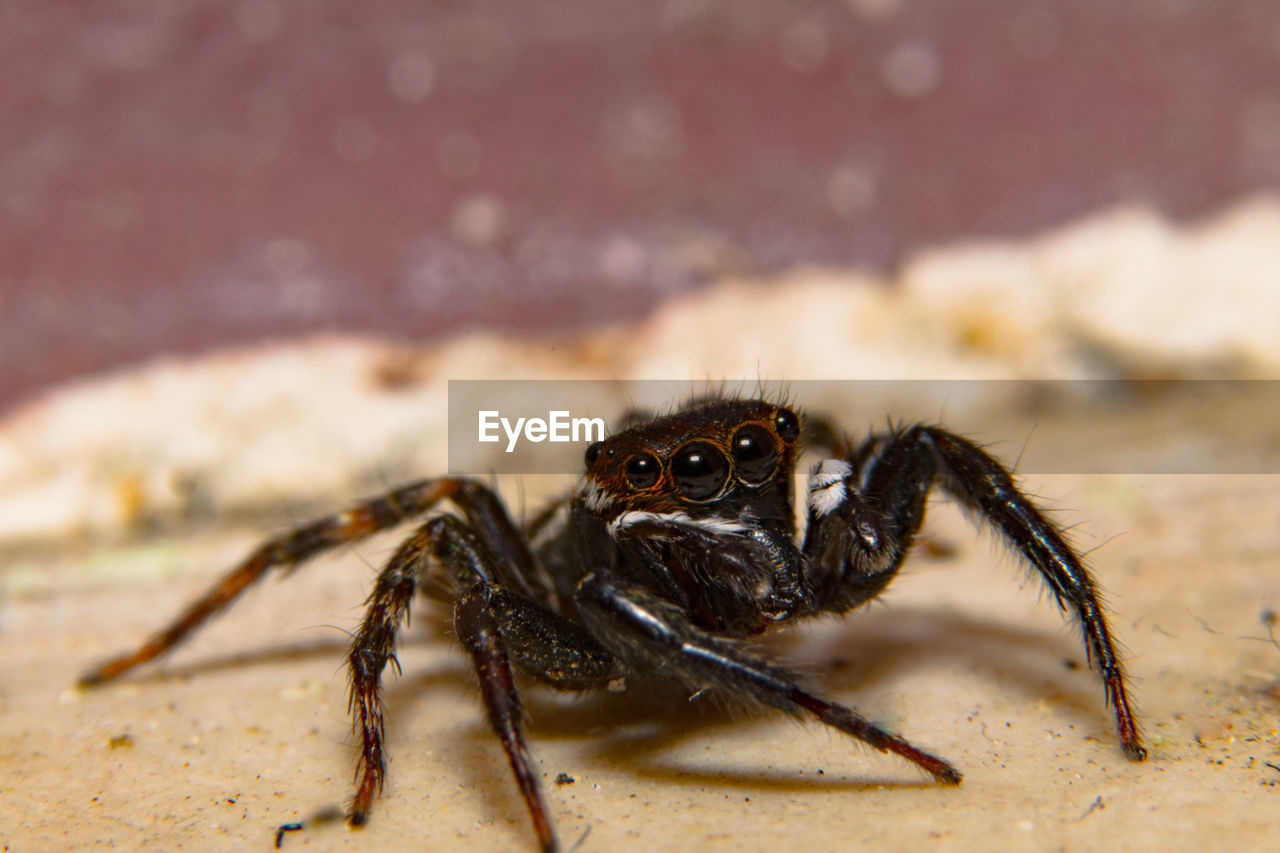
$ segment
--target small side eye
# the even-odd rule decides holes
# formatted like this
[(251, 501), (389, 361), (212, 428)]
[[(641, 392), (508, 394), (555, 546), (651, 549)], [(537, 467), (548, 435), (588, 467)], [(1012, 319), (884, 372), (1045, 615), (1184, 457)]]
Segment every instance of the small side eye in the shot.
[(590, 445), (585, 452), (585, 463), (588, 468), (592, 467), (598, 458), (603, 446), (603, 441), (597, 441)]
[(731, 443), (732, 452), (738, 478), (747, 485), (758, 485), (766, 481), (773, 474), (778, 458), (777, 448), (774, 440), (763, 427), (748, 423), (735, 433)]
[(697, 501), (710, 499), (720, 492), (728, 478), (729, 470), (729, 461), (719, 449), (705, 442), (692, 442), (681, 449), (672, 461), (672, 472), (677, 486), (686, 498)]
[(778, 435), (784, 440), (790, 442), (795, 441), (800, 435), (800, 422), (798, 417), (794, 412), (780, 407), (774, 415), (773, 424)]
[(645, 489), (651, 487), (658, 481), (661, 471), (660, 464), (656, 457), (648, 453), (642, 453), (632, 457), (625, 463), (625, 476), (630, 486), (637, 489)]

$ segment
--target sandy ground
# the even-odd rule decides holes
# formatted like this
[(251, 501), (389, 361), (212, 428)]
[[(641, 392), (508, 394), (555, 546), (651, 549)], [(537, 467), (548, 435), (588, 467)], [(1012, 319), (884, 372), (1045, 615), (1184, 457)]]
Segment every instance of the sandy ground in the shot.
[[(568, 699), (529, 689), (530, 735), (557, 826), (565, 843), (582, 850), (731, 849), (1054, 850), (1267, 849), (1280, 829), (1280, 647), (1268, 640), (1263, 611), (1279, 608), (1274, 563), (1279, 544), (1276, 477), (1053, 477), (1029, 484), (1061, 511), (1103, 582), (1128, 657), (1152, 757), (1143, 765), (1122, 758), (1095, 678), (1082, 667), (1082, 646), (1030, 584), (945, 502), (931, 510), (931, 540), (881, 602), (848, 618), (784, 636), (772, 652), (798, 663), (824, 691), (955, 762), (967, 775), (960, 789), (940, 789), (903, 764), (868, 752), (821, 728), (769, 714), (725, 711), (716, 701), (640, 687), (620, 696)], [(170, 660), (103, 689), (82, 693), (71, 686), (85, 666), (137, 642), (254, 544), (262, 531), (238, 526), (108, 548), (30, 551), (9, 562), (38, 563), (49, 582), (38, 590), (11, 589), (4, 606), (1, 834), (9, 851), (115, 846), (127, 849), (270, 850), (276, 827), (341, 803), (349, 793), (352, 764), (341, 659), (373, 570), (392, 545), (379, 539), (280, 582), (272, 578)], [(368, 829), (355, 833), (338, 822), (285, 837), (285, 849), (531, 849), (531, 833), (496, 742), (486, 727), (461, 656), (446, 634), (419, 618), (403, 652), (404, 677), (389, 680), (391, 778)]]

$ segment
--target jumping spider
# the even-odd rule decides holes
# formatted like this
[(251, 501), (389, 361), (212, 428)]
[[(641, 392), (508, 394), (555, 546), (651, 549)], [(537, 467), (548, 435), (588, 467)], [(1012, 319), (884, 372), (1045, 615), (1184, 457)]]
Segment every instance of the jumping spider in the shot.
[(793, 410), (761, 399), (700, 399), (667, 416), (640, 420), (587, 450), (585, 477), (574, 491), (520, 527), (490, 488), (476, 480), (446, 477), (422, 480), (270, 539), (141, 648), (84, 674), (81, 685), (99, 685), (173, 648), (274, 567), (290, 568), (321, 553), (423, 515), (449, 500), (460, 515), (433, 514), (403, 542), (379, 574), (349, 654), (351, 714), (361, 748), (349, 824), (363, 825), (386, 774), (381, 674), (395, 659), (396, 641), (417, 590), (452, 605), (454, 631), (472, 659), (491, 726), (500, 738), (544, 852), (559, 846), (524, 738), (515, 671), (567, 691), (603, 687), (632, 675), (663, 675), (821, 721), (879, 750), (896, 753), (947, 785), (961, 782), (960, 771), (843, 706), (811, 693), (792, 671), (748, 650), (742, 641), (781, 621), (856, 608), (881, 594), (898, 572), (922, 523), (928, 494), (936, 483), (992, 527), (1043, 576), (1061, 608), (1078, 618), (1089, 659), (1099, 672), (1125, 755), (1138, 762), (1146, 757), (1118, 657), (1091, 575), (1061, 533), (1016, 486), (1009, 472), (976, 444), (938, 427), (923, 424), (891, 429), (852, 446), (826, 422), (810, 419), (804, 439), (831, 455), (808, 476), (807, 522), (802, 539), (797, 534), (792, 478), (802, 436), (802, 419)]

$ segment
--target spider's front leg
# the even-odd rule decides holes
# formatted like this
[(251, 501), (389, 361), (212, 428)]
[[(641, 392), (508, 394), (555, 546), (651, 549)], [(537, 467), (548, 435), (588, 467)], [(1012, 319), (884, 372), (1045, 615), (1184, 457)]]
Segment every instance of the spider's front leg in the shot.
[(1035, 567), (1052, 590), (1061, 609), (1073, 612), (1081, 626), (1089, 659), (1102, 678), (1108, 702), (1112, 705), (1123, 750), (1131, 760), (1142, 761), (1148, 756), (1128, 696), (1125, 675), (1090, 572), (1060, 532), (1017, 487), (1010, 472), (976, 444), (940, 428), (920, 425), (871, 438), (843, 459), (825, 461), (810, 478), (809, 524), (804, 549), (813, 567), (811, 581), (825, 609), (845, 611), (877, 596), (894, 577), (923, 521), (926, 498), (935, 482), (1001, 533), (1022, 558)]
[[(398, 549), (378, 576), (364, 619), (353, 640), (349, 658), (351, 681), (349, 708), (362, 748), (356, 772), (357, 786), (348, 820), (354, 827), (366, 823), (374, 794), (381, 790), (386, 775), (381, 674), (389, 663), (399, 669), (395, 651), (399, 630), (408, 621), (410, 603), (420, 584), (437, 565), (444, 569), (448, 585), (460, 593), (454, 603), (454, 627), (475, 668), (491, 726), (500, 739), (544, 852), (557, 849), (556, 837), (522, 733), (522, 712), (511, 664), (561, 689), (576, 689), (603, 684), (623, 673), (618, 661), (575, 624), (501, 582), (505, 570), (479, 531), (453, 516), (439, 516), (426, 522)], [(444, 591), (437, 585), (423, 587), (439, 597)]]
[(579, 586), (577, 602), (581, 616), (596, 637), (632, 669), (640, 673), (676, 678), (696, 687), (718, 686), (731, 695), (746, 697), (792, 714), (810, 713), (821, 721), (883, 752), (893, 752), (933, 775), (940, 783), (958, 784), (963, 776), (949, 763), (874, 725), (852, 709), (820, 698), (805, 690), (794, 673), (745, 650), (732, 641), (722, 639), (698, 628), (681, 608), (640, 587), (625, 582), (603, 569), (586, 577)]

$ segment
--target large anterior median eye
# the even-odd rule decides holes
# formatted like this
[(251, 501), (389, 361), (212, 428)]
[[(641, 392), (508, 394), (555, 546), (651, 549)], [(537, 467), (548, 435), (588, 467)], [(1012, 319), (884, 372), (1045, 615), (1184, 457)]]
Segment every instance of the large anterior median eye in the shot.
[(748, 424), (740, 428), (733, 437), (731, 447), (736, 470), (739, 479), (749, 485), (758, 485), (766, 481), (773, 473), (778, 457), (775, 441), (767, 431), (758, 425)]
[(704, 442), (692, 442), (679, 450), (672, 461), (672, 471), (676, 484), (684, 496), (692, 500), (706, 500), (713, 497), (721, 491), (727, 479), (729, 471), (729, 462), (722, 452), (712, 445)]
[(660, 464), (656, 457), (648, 453), (644, 453), (633, 456), (627, 460), (625, 467), (625, 475), (630, 486), (639, 489), (649, 488), (657, 482), (661, 474)]

